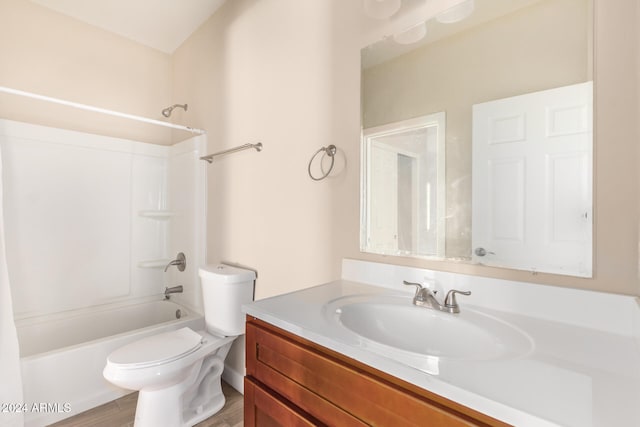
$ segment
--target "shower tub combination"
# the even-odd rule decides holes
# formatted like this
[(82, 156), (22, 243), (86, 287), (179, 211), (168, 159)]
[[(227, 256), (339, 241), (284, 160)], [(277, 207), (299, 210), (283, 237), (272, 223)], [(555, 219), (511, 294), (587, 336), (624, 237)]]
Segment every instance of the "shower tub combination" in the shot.
[(17, 320), (16, 325), (20, 344), (24, 402), (29, 410), (25, 414), (26, 427), (47, 425), (120, 397), (131, 392), (113, 386), (101, 376), (108, 354), (126, 344), (147, 336), (184, 327), (200, 330), (205, 328), (204, 317), (169, 300), (159, 300), (154, 300), (125, 305), (112, 304), (60, 314)]
[[(206, 147), (206, 136), (200, 135), (166, 146), (0, 119), (6, 251), (14, 314), (20, 350), (25, 419), (27, 427), (47, 425), (122, 396), (128, 392), (110, 384), (101, 377), (108, 355), (117, 348), (147, 336), (184, 327), (204, 330), (204, 318), (186, 307), (202, 307), (196, 266), (204, 264), (205, 166), (199, 159)], [(185, 252), (188, 262), (185, 271), (163, 270), (177, 252)], [(176, 297), (184, 306), (163, 299), (163, 287), (184, 284), (184, 292)]]

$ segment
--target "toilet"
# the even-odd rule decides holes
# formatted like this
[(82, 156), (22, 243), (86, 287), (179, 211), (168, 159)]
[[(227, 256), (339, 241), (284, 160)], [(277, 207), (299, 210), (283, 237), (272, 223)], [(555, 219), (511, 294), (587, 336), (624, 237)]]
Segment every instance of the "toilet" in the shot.
[(185, 328), (148, 337), (119, 348), (109, 355), (103, 373), (104, 378), (116, 386), (139, 391), (134, 427), (181, 426), (192, 426), (216, 413), (224, 406), (225, 400), (221, 387), (221, 375), (224, 368), (224, 361), (235, 338), (245, 332), (245, 323), (241, 305), (253, 301), (255, 272), (221, 264), (199, 268), (199, 276), (201, 281), (206, 329), (200, 332)]

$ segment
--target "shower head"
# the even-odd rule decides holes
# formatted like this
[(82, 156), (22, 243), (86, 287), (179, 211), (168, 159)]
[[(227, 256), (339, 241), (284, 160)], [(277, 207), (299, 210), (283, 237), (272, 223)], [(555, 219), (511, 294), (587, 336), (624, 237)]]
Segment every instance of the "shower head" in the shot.
[(182, 108), (186, 111), (187, 111), (188, 105), (186, 104), (175, 104), (162, 110), (162, 115), (168, 118), (169, 117), (170, 117), (172, 112), (174, 108), (178, 107)]

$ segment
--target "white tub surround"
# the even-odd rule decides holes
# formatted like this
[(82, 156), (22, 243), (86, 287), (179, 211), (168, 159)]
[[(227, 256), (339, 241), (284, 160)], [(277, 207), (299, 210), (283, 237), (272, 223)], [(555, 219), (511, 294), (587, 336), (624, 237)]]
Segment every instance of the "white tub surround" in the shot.
[[(164, 286), (183, 285), (186, 293), (175, 298), (190, 306), (197, 307), (200, 301), (195, 297), (199, 292), (196, 266), (204, 264), (204, 166), (199, 159), (206, 147), (206, 135), (197, 136), (169, 147), (0, 119), (0, 146), (3, 151), (7, 259), (14, 300), (14, 312), (17, 320), (162, 294)], [(187, 270), (178, 275), (173, 268), (164, 274), (163, 268), (179, 251), (187, 255)]]
[[(564, 426), (597, 427), (640, 425), (640, 412), (636, 409), (640, 397), (640, 352), (636, 329), (640, 313), (636, 298), (617, 295), (528, 284), (351, 260), (343, 262), (343, 280), (255, 302), (244, 307), (246, 313), (418, 386), (510, 424), (521, 426)], [(404, 297), (410, 306), (413, 289), (402, 285), (403, 280), (425, 283), (425, 279), (435, 281), (435, 288), (472, 290), (472, 295), (457, 297), (461, 310), (476, 310), (492, 315), (513, 325), (531, 338), (531, 350), (516, 357), (482, 360), (429, 357), (430, 363), (398, 357), (362, 339), (334, 321), (327, 304), (348, 296), (363, 295), (393, 295)], [(420, 334), (420, 325), (407, 325), (407, 330)]]
[[(175, 323), (188, 323), (197, 329), (205, 325), (200, 315), (175, 320), (176, 306), (163, 313), (170, 303), (161, 303), (165, 286), (182, 285), (185, 291), (170, 298), (185, 307), (184, 313), (201, 310), (200, 287), (196, 269), (205, 261), (205, 167), (199, 159), (206, 149), (206, 135), (195, 136), (170, 147), (0, 119), (0, 147), (3, 153), (3, 188), (5, 197), (6, 253), (20, 351), (24, 397), (18, 403), (33, 404), (58, 403), (61, 412), (26, 413), (26, 425), (44, 425), (121, 396), (124, 392), (108, 384), (102, 377), (104, 362), (111, 351), (152, 330), (157, 332)], [(182, 251), (187, 256), (187, 269), (181, 273), (173, 267), (165, 273), (162, 269)]]

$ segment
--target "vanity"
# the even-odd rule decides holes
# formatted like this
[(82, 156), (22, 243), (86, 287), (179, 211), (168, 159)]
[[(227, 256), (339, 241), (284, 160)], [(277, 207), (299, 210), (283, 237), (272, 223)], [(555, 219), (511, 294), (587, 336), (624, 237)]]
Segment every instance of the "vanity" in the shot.
[[(637, 332), (639, 313), (637, 300), (632, 297), (536, 285), (354, 260), (344, 260), (342, 280), (255, 302), (243, 307), (247, 317), (247, 375), (245, 379), (245, 425), (376, 425), (585, 426), (640, 425), (640, 412), (636, 409), (640, 396), (640, 355)], [(450, 314), (412, 305), (414, 290), (402, 284), (402, 280), (418, 281), (426, 278), (445, 289), (454, 282), (456, 289), (471, 290), (471, 296), (459, 296), (460, 314)]]
[(247, 320), (247, 376), (245, 380), (245, 423), (250, 426), (275, 424), (290, 425), (329, 425), (350, 426), (387, 425), (391, 426), (431, 424), (441, 426), (485, 425), (490, 426), (504, 426), (509, 425), (405, 382), (341, 354), (323, 347), (250, 316)]

